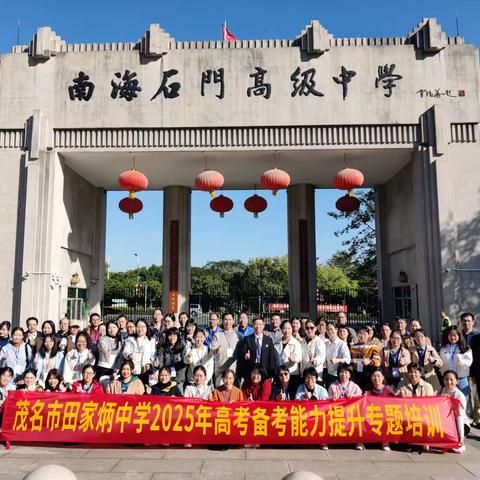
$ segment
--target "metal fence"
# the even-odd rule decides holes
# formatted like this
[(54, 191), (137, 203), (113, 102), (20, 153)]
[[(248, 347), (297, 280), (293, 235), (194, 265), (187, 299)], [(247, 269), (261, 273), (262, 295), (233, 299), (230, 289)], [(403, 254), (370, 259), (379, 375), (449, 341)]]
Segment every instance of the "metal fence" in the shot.
[[(207, 325), (209, 312), (214, 311), (220, 315), (226, 312), (231, 312), (236, 315), (243, 311), (252, 316), (258, 314), (267, 317), (276, 312), (283, 319), (290, 318), (289, 297), (287, 292), (280, 292), (253, 294), (240, 291), (218, 293), (210, 292), (190, 293), (190, 313), (199, 325)], [(355, 326), (367, 323), (379, 324), (381, 320), (378, 296), (376, 289), (336, 290), (319, 290), (317, 292), (317, 316), (329, 320), (336, 320), (338, 311), (345, 311), (351, 324)], [(136, 292), (131, 289), (126, 292), (122, 292), (109, 296), (105, 296), (103, 304), (103, 315), (106, 320), (113, 319), (122, 314), (133, 320), (151, 317), (155, 308), (161, 306), (161, 298), (142, 295), (142, 291)]]

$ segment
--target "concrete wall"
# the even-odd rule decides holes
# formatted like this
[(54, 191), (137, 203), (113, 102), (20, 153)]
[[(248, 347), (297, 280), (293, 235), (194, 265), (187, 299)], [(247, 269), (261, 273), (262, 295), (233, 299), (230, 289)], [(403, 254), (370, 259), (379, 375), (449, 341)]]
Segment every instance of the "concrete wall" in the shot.
[(16, 302), (14, 298), (15, 254), (16, 248), (22, 246), (17, 244), (17, 225), (20, 224), (18, 235), (22, 235), (23, 221), (23, 210), (17, 207), (22, 204), (24, 189), (25, 162), (24, 153), (18, 149), (6, 150), (0, 149), (0, 266), (0, 321), (7, 320), (12, 321), (12, 308)]
[[(55, 128), (147, 127), (246, 126), (389, 124), (402, 123), (416, 123), (419, 117), (435, 101), (445, 104), (452, 122), (472, 122), (480, 119), (479, 104), (470, 100), (478, 97), (478, 87), (475, 77), (478, 66), (477, 50), (472, 46), (451, 45), (434, 55), (424, 55), (411, 45), (391, 45), (387, 46), (334, 46), (322, 55), (309, 54), (297, 47), (271, 48), (239, 48), (173, 49), (159, 59), (143, 59), (138, 50), (108, 51), (92, 51), (59, 53), (47, 60), (38, 61), (29, 57), (27, 53), (8, 54), (1, 57), (2, 79), (0, 86), (0, 127), (22, 127), (25, 120), (35, 108), (42, 110)], [(122, 98), (112, 99), (112, 80), (118, 83), (117, 72), (123, 75), (127, 69), (135, 74), (142, 90), (130, 103)], [(299, 66), (302, 72), (315, 68), (315, 87), (323, 96), (306, 95), (292, 97), (293, 83), (290, 77)], [(80, 71), (85, 72), (96, 86), (90, 101), (71, 101), (67, 90)], [(267, 70), (264, 81), (269, 83), (272, 89), (270, 99), (247, 95), (247, 89), (252, 86), (255, 66)], [(379, 66), (393, 65), (395, 73), (404, 77), (396, 81), (391, 97), (387, 98), (381, 82), (379, 88), (375, 86)], [(224, 68), (225, 96), (222, 100), (216, 97), (219, 92), (219, 84), (206, 85), (205, 95), (201, 97), (200, 86), (203, 71)], [(177, 69), (179, 73), (169, 79), (169, 84), (178, 81), (181, 85), (178, 98), (165, 98), (161, 95), (151, 100), (159, 88), (165, 71)], [(348, 97), (342, 99), (342, 87), (331, 79), (340, 75), (342, 66), (357, 73), (348, 85)], [(450, 90), (456, 97), (431, 98), (417, 93), (421, 90)], [(466, 91), (466, 97), (458, 97), (458, 90)]]
[(459, 318), (460, 312), (471, 311), (476, 315), (480, 315), (480, 145), (477, 143), (472, 145), (452, 144), (448, 147), (446, 154), (436, 160), (436, 173), (439, 195), (439, 219), (441, 242), (442, 282), (444, 298), (444, 306), (453, 318)]
[[(386, 184), (378, 188), (379, 236), (381, 258), (383, 302), (383, 320), (393, 323), (394, 317), (394, 309), (393, 288), (398, 287), (410, 287), (412, 291), (412, 316), (420, 319), (423, 325), (435, 339), (439, 334), (439, 313), (442, 308), (437, 254), (438, 238), (438, 224), (431, 204), (436, 202), (435, 186), (431, 176), (435, 166), (430, 162), (429, 150), (420, 149), (412, 154), (412, 160)], [(398, 274), (403, 271), (408, 275), (408, 281), (404, 283)]]
[(22, 324), (27, 317), (33, 315), (42, 320), (49, 319), (56, 320), (66, 312), (66, 301), (71, 275), (78, 272), (80, 279), (79, 288), (88, 288), (91, 294), (90, 309), (98, 310), (103, 290), (103, 273), (105, 230), (105, 193), (89, 184), (71, 169), (64, 165), (63, 161), (54, 150), (41, 153), (39, 160), (29, 161), (25, 205), (26, 217), (23, 250), (21, 296), (18, 300), (21, 306), (18, 320)]

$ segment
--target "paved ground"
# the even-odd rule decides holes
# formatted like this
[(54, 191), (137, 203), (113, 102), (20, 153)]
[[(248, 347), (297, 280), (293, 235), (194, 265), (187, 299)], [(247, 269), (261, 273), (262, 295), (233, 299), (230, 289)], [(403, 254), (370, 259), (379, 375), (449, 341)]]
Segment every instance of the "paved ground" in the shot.
[(279, 480), (287, 473), (300, 470), (311, 470), (327, 480), (384, 479), (396, 480), (445, 479), (450, 480), (480, 478), (480, 437), (469, 438), (467, 450), (463, 455), (432, 453), (417, 454), (400, 451), (384, 452), (372, 446), (365, 451), (356, 451), (352, 448), (332, 447), (327, 453), (314, 448), (264, 448), (256, 449), (234, 448), (224, 452), (198, 448), (191, 449), (177, 448), (103, 448), (97, 449), (66, 447), (13, 446), (9, 451), (0, 446), (0, 480), (20, 480), (30, 471), (40, 465), (54, 463), (66, 466), (75, 472), (79, 480)]

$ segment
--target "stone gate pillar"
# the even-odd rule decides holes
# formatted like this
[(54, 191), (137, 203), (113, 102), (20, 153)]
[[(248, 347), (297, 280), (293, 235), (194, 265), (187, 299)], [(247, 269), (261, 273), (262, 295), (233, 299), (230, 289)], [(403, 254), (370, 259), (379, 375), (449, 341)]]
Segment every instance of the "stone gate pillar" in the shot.
[(316, 305), (316, 255), (315, 232), (315, 188), (311, 185), (301, 184), (288, 187), (288, 263), (289, 275), (290, 315), (303, 315), (312, 318), (317, 318)]
[(188, 311), (189, 304), (191, 263), (191, 191), (189, 187), (181, 186), (169, 186), (164, 189), (163, 236), (163, 282), (162, 307), (165, 312), (178, 313), (182, 311)]

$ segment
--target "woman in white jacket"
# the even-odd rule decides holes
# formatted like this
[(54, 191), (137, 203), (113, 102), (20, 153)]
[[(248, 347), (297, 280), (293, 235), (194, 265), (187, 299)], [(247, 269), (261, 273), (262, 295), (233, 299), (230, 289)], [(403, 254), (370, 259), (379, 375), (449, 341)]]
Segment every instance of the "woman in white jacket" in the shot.
[(291, 322), (288, 319), (281, 323), (281, 329), (283, 334), (280, 342), (274, 344), (279, 357), (279, 364), (288, 368), (290, 374), (293, 379), (297, 379), (298, 383), (300, 378), (300, 364), (302, 360), (302, 349), (299, 341), (293, 337), (293, 330)]
[(449, 370), (454, 371), (458, 376), (458, 383), (457, 387), (464, 395), (467, 400), (470, 394), (469, 379), (468, 379), (470, 367), (472, 363), (473, 358), (471, 349), (467, 346), (463, 337), (457, 326), (453, 325), (444, 330), (442, 334), (442, 345), (439, 353), (443, 363), (441, 370), (442, 375)]
[(123, 344), (118, 325), (114, 320), (108, 322), (107, 327), (107, 335), (101, 337), (98, 343), (98, 349), (99, 353), (98, 366), (96, 374), (96, 379), (101, 381), (101, 379), (106, 377), (110, 378), (113, 372), (117, 370), (123, 360), (121, 353), (123, 348)]
[(302, 338), (301, 342), (302, 353), (301, 372), (302, 376), (306, 368), (313, 367), (317, 371), (318, 379), (322, 380), (323, 371), (326, 355), (325, 340), (317, 335), (317, 327), (314, 321), (309, 319), (305, 323), (304, 328), (305, 334), (305, 338)]
[(123, 355), (126, 360), (131, 360), (134, 365), (134, 374), (140, 378), (144, 384), (149, 384), (149, 375), (151, 372), (156, 350), (155, 340), (151, 338), (148, 327), (145, 321), (141, 319), (136, 322), (136, 335), (126, 339), (123, 351)]
[(64, 353), (60, 351), (58, 345), (55, 340), (55, 336), (52, 334), (47, 334), (43, 336), (41, 346), (35, 357), (34, 361), (37, 374), (37, 381), (44, 389), (48, 373), (52, 369), (56, 369), (62, 372), (64, 364)]
[(67, 353), (65, 357), (63, 376), (65, 384), (71, 386), (73, 382), (82, 380), (82, 372), (85, 365), (95, 365), (95, 358), (90, 349), (90, 338), (84, 331), (77, 334), (75, 342), (75, 348)]

